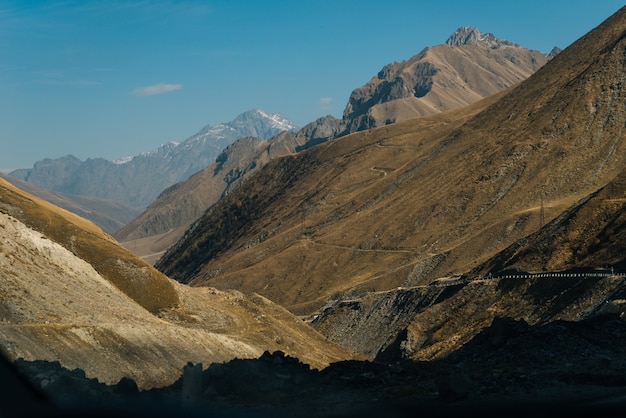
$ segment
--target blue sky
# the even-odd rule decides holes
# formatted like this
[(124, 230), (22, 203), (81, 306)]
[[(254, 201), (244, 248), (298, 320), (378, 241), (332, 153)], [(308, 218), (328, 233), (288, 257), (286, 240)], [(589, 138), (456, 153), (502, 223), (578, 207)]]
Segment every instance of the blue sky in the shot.
[(31, 167), (35, 161), (72, 154), (82, 159), (99, 157), (113, 159), (149, 151), (168, 141), (182, 141), (207, 125), (230, 121), (242, 112), (256, 108), (282, 113), (300, 126), (328, 113), (340, 117), (352, 90), (364, 84), (387, 63), (408, 59), (427, 46), (443, 43), (458, 26), (473, 26), (531, 49), (547, 52), (554, 46), (566, 47), (619, 9), (624, 3), (611, 0), (585, 1), (480, 1), (339, 0), (297, 1), (12, 1), (0, 0), (0, 170)]

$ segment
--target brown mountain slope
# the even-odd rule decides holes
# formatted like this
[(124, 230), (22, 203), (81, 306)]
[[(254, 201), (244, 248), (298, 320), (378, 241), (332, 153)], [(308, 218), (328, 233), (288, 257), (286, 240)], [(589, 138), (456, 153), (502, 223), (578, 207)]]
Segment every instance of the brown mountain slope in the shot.
[(205, 210), (219, 200), (225, 193), (234, 188), (245, 178), (267, 163), (271, 158), (294, 153), (297, 147), (305, 143), (304, 138), (298, 138), (293, 134), (285, 132), (269, 141), (250, 137), (238, 140), (224, 150), (215, 163), (193, 175), (187, 181), (179, 183), (167, 189), (140, 215), (117, 232), (115, 236), (124, 246), (147, 261), (153, 263), (172, 245), (181, 237), (190, 224), (201, 216)]
[[(191, 176), (187, 181), (179, 183), (165, 190), (144, 212), (121, 229), (115, 234), (115, 238), (124, 244), (128, 249), (145, 258), (148, 262), (153, 262), (161, 255), (164, 250), (178, 240), (190, 224), (202, 214), (204, 210), (219, 199), (226, 189), (229, 183), (235, 181), (242, 172), (249, 170), (253, 158), (266, 143), (255, 138), (242, 138), (226, 148), (218, 158), (218, 162)], [(141, 238), (151, 237), (143, 242), (149, 243), (145, 249), (137, 246)]]
[(472, 274), (486, 274), (506, 270), (516, 270), (536, 272), (590, 269), (597, 268), (612, 268), (618, 271), (626, 270), (626, 196), (626, 169), (600, 190), (583, 199), (536, 233), (521, 239), (484, 264), (473, 270)]
[(208, 288), (194, 289), (170, 280), (143, 261), (130, 254), (92, 223), (24, 192), (0, 179), (0, 278), (2, 282), (0, 293), (0, 347), (12, 359), (19, 358), (58, 361), (68, 369), (80, 368), (102, 382), (114, 383), (124, 376), (134, 379), (141, 388), (168, 385), (179, 377), (183, 366), (189, 361), (207, 364), (238, 358), (257, 357), (266, 350), (282, 350), (316, 367), (322, 367), (333, 361), (354, 357), (351, 353), (331, 343), (284, 309), (257, 295), (245, 296), (235, 291), (223, 292)]
[(530, 76), (548, 61), (546, 55), (538, 51), (529, 50), (507, 41), (500, 40), (491, 34), (483, 34), (475, 28), (463, 27), (452, 34), (446, 43), (427, 48), (407, 61), (386, 65), (379, 73), (363, 86), (353, 91), (344, 112), (343, 118), (347, 125), (346, 132), (353, 132), (456, 108), (472, 103), (520, 82)]
[(624, 8), (507, 93), (462, 110), (420, 120), (403, 122), (345, 137), (296, 156), (272, 162), (204, 215), (176, 246), (159, 261), (158, 268), (180, 281), (258, 292), (296, 312), (309, 312), (331, 298), (346, 294), (425, 284), (436, 278), (465, 272), (542, 226), (543, 219), (550, 221), (583, 197), (603, 187), (622, 171), (626, 161), (626, 143), (623, 130), (626, 114), (623, 108), (626, 14)]
[[(623, 314), (626, 309), (626, 277), (596, 277), (592, 274), (578, 277), (554, 277), (496, 278), (465, 280), (441, 280), (430, 286), (420, 286), (370, 293), (366, 295), (332, 303), (317, 316), (311, 325), (334, 341), (379, 360), (392, 361), (407, 358), (426, 360), (444, 357), (463, 346), (498, 317), (510, 317), (534, 325), (541, 325), (558, 320), (577, 321), (608, 313)], [(504, 340), (510, 336), (500, 335)]]
[(129, 207), (117, 201), (53, 192), (38, 186), (32, 183), (22, 181), (13, 177), (6, 175), (0, 173), (0, 177), (19, 188), (78, 215), (95, 223), (111, 234), (116, 231), (136, 217), (140, 212), (138, 209)]
[(237, 187), (240, 183), (274, 158), (294, 153), (325, 141), (337, 130), (338, 119), (328, 116), (319, 119), (307, 125), (295, 134), (284, 132), (265, 141), (250, 137), (237, 140), (222, 152), (215, 163), (190, 177), (187, 181), (179, 183), (167, 189), (140, 215), (114, 234), (115, 238), (131, 251), (152, 264), (172, 245), (181, 238), (185, 230), (211, 206), (225, 194)]
[(115, 234), (116, 238), (130, 250), (153, 264), (169, 246), (182, 237), (184, 230), (223, 195), (274, 157), (288, 155), (347, 133), (389, 123), (435, 113), (469, 104), (519, 82), (533, 73), (548, 60), (543, 53), (528, 50), (510, 42), (501, 40), (466, 26), (454, 33), (445, 44), (426, 49), (407, 61), (388, 65), (368, 83), (352, 93), (341, 121), (329, 116), (317, 120), (304, 127), (295, 135), (280, 135), (267, 141), (255, 142), (249, 138), (243, 139), (229, 147), (219, 158), (219, 162), (167, 190), (143, 213)]

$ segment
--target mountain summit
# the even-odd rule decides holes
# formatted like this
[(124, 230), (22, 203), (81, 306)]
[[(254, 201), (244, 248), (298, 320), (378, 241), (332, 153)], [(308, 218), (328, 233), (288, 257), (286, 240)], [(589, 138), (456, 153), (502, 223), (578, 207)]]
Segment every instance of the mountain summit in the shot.
[(52, 191), (118, 201), (134, 208), (144, 209), (166, 188), (178, 182), (185, 180), (194, 173), (213, 163), (222, 150), (239, 138), (250, 137), (265, 139), (284, 131), (293, 130), (297, 127), (283, 115), (256, 109), (243, 113), (230, 122), (206, 126), (196, 134), (181, 142), (170, 142), (152, 151), (112, 161), (99, 158), (82, 161), (72, 156), (44, 160), (36, 163), (33, 168), (13, 171), (10, 175), (24, 181), (33, 183)]
[(520, 46), (509, 41), (499, 39), (494, 35), (490, 33), (484, 34), (477, 29), (470, 26), (459, 27), (446, 41), (445, 44), (455, 47), (469, 45), (476, 45), (481, 44), (492, 48), (496, 48), (504, 45), (513, 46)]
[(408, 60), (385, 65), (379, 73), (363, 86), (353, 91), (344, 110), (343, 117), (346, 133), (358, 131), (465, 106), (524, 80), (547, 62), (549, 57), (538, 51), (529, 50), (509, 41), (502, 40), (489, 33), (485, 34), (469, 25), (458, 29), (442, 44), (427, 48)]

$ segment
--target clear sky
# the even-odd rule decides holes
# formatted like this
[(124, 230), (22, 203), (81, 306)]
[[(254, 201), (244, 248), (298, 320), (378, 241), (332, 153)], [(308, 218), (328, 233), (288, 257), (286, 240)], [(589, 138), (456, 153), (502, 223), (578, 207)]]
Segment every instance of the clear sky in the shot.
[(149, 151), (168, 141), (182, 141), (207, 125), (230, 121), (242, 112), (256, 108), (283, 114), (301, 126), (329, 113), (339, 118), (352, 90), (364, 84), (387, 63), (409, 59), (425, 47), (443, 43), (458, 26), (470, 26), (545, 53), (555, 46), (566, 47), (619, 9), (624, 2), (611, 0), (440, 1), (391, 0), (177, 1), (54, 1), (0, 0), (0, 169), (29, 168), (38, 160), (72, 154), (82, 159), (99, 157), (113, 159)]

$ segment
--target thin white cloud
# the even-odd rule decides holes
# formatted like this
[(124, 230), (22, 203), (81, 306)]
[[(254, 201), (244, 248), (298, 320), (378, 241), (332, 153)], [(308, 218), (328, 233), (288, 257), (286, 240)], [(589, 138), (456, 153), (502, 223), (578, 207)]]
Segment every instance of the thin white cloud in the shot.
[(332, 108), (333, 98), (331, 97), (324, 97), (319, 99), (319, 104), (320, 108), (324, 110), (328, 110)]
[(158, 84), (142, 87), (137, 88), (132, 91), (132, 94), (136, 96), (150, 96), (155, 95), (162, 94), (182, 89), (183, 85), (182, 84), (178, 84), (158, 83)]

